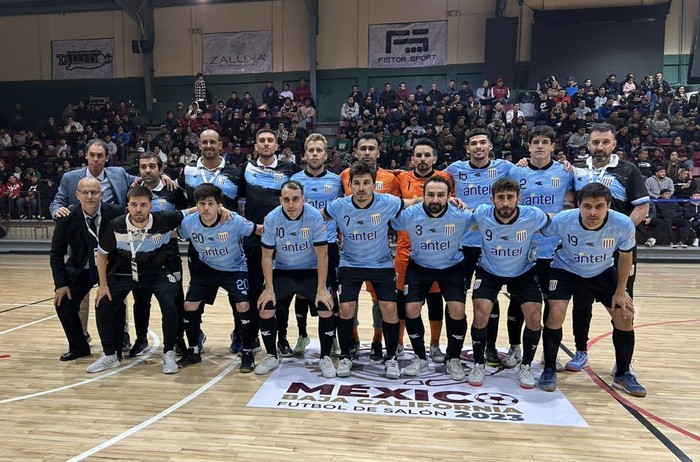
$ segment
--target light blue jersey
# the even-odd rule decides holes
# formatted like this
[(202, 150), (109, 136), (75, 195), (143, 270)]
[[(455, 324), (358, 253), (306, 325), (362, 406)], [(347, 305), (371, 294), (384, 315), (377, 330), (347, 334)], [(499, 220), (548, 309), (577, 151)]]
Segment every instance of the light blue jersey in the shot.
[(547, 225), (550, 220), (548, 215), (538, 208), (530, 206), (519, 206), (515, 220), (508, 224), (503, 224), (496, 218), (494, 205), (484, 205), (477, 207), (473, 214), (473, 219), (478, 227), (482, 242), (482, 251), (478, 261), (478, 266), (492, 274), (503, 277), (515, 277), (523, 274), (529, 270), (535, 265), (536, 258), (535, 247), (532, 242), (534, 234)]
[(473, 224), (472, 213), (450, 205), (440, 217), (434, 217), (427, 212), (423, 203), (418, 203), (406, 208), (395, 218), (391, 222), (392, 227), (398, 231), (408, 231), (411, 245), (410, 258), (417, 264), (425, 268), (440, 269), (445, 269), (460, 263), (464, 259), (460, 243), (463, 234)]
[(580, 223), (580, 210), (569, 210), (560, 213), (552, 219), (551, 224), (541, 231), (546, 235), (558, 236), (561, 240), (561, 244), (555, 252), (551, 267), (562, 269), (586, 278), (594, 277), (614, 265), (613, 254), (618, 250), (625, 252), (632, 250), (635, 246), (635, 226), (629, 217), (621, 213), (610, 210), (604, 224), (598, 230), (588, 230)]
[[(341, 181), (339, 175), (326, 170), (321, 176), (312, 176), (305, 170), (292, 175), (291, 180), (295, 180), (301, 183), (304, 187), (304, 196), (308, 204), (319, 210), (323, 210), (332, 200), (343, 196), (343, 190)], [(326, 223), (327, 235), (327, 243), (337, 243), (337, 230), (335, 221), (332, 220)]]
[(177, 231), (181, 238), (190, 240), (198, 253), (200, 261), (215, 270), (231, 272), (240, 271), (247, 271), (247, 262), (242, 248), (241, 239), (253, 234), (255, 230), (255, 225), (239, 215), (233, 212), (230, 220), (225, 223), (218, 221), (212, 226), (207, 226), (202, 223), (198, 212), (185, 217)]
[(336, 221), (344, 239), (340, 262), (340, 267), (371, 268), (394, 268), (393, 254), (390, 249), (388, 238), (388, 222), (400, 212), (403, 206), (403, 200), (390, 194), (379, 194), (375, 193), (369, 206), (365, 208), (360, 208), (353, 203), (352, 196), (340, 198), (331, 202), (325, 209), (327, 215)]
[[(574, 173), (566, 171), (561, 163), (552, 161), (546, 166), (540, 169), (531, 164), (527, 167), (514, 169), (511, 173), (511, 177), (520, 183), (521, 191), (521, 204), (536, 207), (550, 214), (555, 214), (563, 210), (566, 194), (574, 189)], [(538, 233), (532, 238), (537, 244), (537, 258), (544, 259), (552, 259), (554, 251), (559, 242), (558, 237), (546, 237)]]
[(286, 215), (280, 205), (265, 217), (263, 234), (261, 240), (262, 247), (275, 250), (274, 260), (275, 269), (289, 270), (294, 269), (317, 269), (317, 257), (313, 246), (327, 245), (327, 234), (322, 214), (310, 204), (304, 204), (302, 212), (297, 219), (293, 220)]
[[(490, 161), (484, 168), (474, 167), (469, 161), (458, 161), (449, 165), (445, 171), (453, 177), (455, 184), (455, 196), (463, 201), (469, 210), (473, 210), (482, 204), (490, 204), (491, 188), (494, 182), (503, 177), (512, 176), (511, 172), (517, 168), (513, 163), (499, 159)], [(481, 246), (480, 236), (477, 230), (473, 228), (464, 235), (461, 243), (462, 247), (477, 247)]]

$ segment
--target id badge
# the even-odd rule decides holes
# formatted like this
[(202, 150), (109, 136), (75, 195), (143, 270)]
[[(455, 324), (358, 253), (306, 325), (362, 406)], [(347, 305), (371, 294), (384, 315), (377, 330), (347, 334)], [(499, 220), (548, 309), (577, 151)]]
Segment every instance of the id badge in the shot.
[(94, 259), (95, 267), (97, 267), (97, 261), (98, 249), (96, 248), (92, 250), (94, 250)]
[(139, 281), (138, 272), (138, 268), (137, 264), (135, 260), (132, 260), (131, 262), (132, 278), (135, 282), (138, 282)]

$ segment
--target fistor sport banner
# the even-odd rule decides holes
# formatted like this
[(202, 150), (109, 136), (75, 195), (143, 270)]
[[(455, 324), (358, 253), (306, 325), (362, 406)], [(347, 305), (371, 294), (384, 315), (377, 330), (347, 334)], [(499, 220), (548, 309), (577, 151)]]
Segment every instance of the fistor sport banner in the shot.
[(378, 68), (422, 67), (444, 65), (446, 64), (447, 45), (447, 21), (442, 21), (412, 23), (371, 25), (369, 29), (369, 68)]

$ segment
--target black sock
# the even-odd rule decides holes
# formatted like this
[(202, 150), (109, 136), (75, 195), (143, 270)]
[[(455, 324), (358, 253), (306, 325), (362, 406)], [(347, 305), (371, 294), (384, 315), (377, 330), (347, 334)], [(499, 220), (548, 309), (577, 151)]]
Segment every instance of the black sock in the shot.
[(294, 307), (297, 326), (298, 328), (299, 336), (304, 337), (308, 337), (307, 328), (307, 319), (309, 308), (309, 304), (314, 302), (306, 299), (302, 299), (295, 297)]
[(325, 318), (319, 316), (318, 323), (318, 332), (320, 344), (320, 357), (330, 356), (331, 351), (334, 338), (335, 338), (336, 322), (337, 317), (333, 315)]
[[(240, 315), (236, 309), (234, 307), (233, 311), (234, 327), (234, 337), (240, 340), (241, 338), (241, 320)], [(201, 303), (199, 309), (203, 310), (204, 306), (204, 303)]]
[(445, 330), (447, 338), (449, 339), (451, 334), (451, 327), (454, 325), (450, 322), (453, 321), (450, 315), (449, 310), (446, 305), (444, 313), (445, 315)]
[(277, 302), (276, 309), (277, 329), (278, 341), (287, 340), (288, 329), (289, 319), (289, 310), (291, 302), (291, 299)]
[(543, 324), (546, 323), (549, 315), (550, 309), (549, 303), (547, 298), (545, 297), (543, 300)]
[(382, 328), (385, 342), (386, 346), (387, 358), (392, 360), (396, 355), (396, 351), (398, 346), (399, 328), (399, 323), (389, 323), (385, 321), (382, 321)]
[[(248, 351), (252, 351), (252, 345), (254, 340), (257, 335), (257, 325), (253, 324), (252, 316), (254, 311), (251, 307), (245, 312), (238, 312), (239, 317), (241, 322), (241, 326), (240, 330), (243, 350)], [(255, 314), (257, 318), (257, 313), (255, 313)]]
[(344, 319), (339, 317), (337, 321), (337, 331), (339, 344), (341, 351), (341, 356), (345, 358), (350, 358), (350, 351), (353, 341), (352, 335), (353, 327), (353, 319)]
[(487, 336), (487, 327), (479, 329), (472, 325), (471, 331), (474, 362), (477, 364), (484, 364), (484, 354), (486, 346)]
[(276, 340), (276, 335), (277, 331), (276, 320), (275, 316), (267, 319), (260, 316), (259, 323), (260, 331), (262, 338), (267, 354), (277, 357)]
[(521, 336), (524, 320), (524, 315), (521, 306), (512, 294), (508, 308), (507, 321), (507, 326), (509, 341), (509, 345), (521, 345)]
[(500, 310), (500, 305), (497, 299), (494, 303), (489, 319), (487, 327), (487, 347), (491, 349), (495, 349), (497, 340), (499, 326)]
[(463, 347), (467, 329), (467, 319), (466, 316), (461, 319), (456, 319), (448, 318), (446, 323), (450, 333), (448, 337), (446, 360), (456, 358), (460, 358)]
[(522, 364), (526, 365), (530, 365), (534, 357), (540, 340), (541, 334), (541, 328), (536, 331), (530, 330), (529, 328), (525, 327), (523, 334), (523, 353)]
[(551, 329), (545, 326), (543, 329), (542, 340), (543, 338), (543, 348), (545, 363), (545, 368), (549, 368), (554, 371), (556, 371), (556, 357), (563, 335), (562, 328), (556, 329)]
[(188, 345), (192, 348), (198, 345), (198, 338), (200, 330), (201, 318), (201, 314), (198, 309), (194, 311), (183, 311), (185, 332), (187, 336), (188, 341)]
[(634, 331), (623, 331), (615, 328), (612, 335), (612, 339), (615, 351), (616, 365), (616, 376), (620, 376), (629, 370), (629, 366), (631, 362), (634, 350), (635, 342), (635, 336)]
[(424, 338), (425, 334), (425, 328), (421, 316), (412, 319), (407, 317), (405, 321), (406, 329), (415, 354), (419, 359), (426, 359), (426, 354)]
[(441, 293), (429, 293), (426, 298), (426, 303), (428, 308), (429, 318), (430, 321), (439, 321), (443, 320), (443, 301)]
[(576, 350), (579, 351), (587, 351), (588, 337), (592, 313), (593, 296), (587, 288), (577, 288), (573, 295), (572, 318), (572, 325)]

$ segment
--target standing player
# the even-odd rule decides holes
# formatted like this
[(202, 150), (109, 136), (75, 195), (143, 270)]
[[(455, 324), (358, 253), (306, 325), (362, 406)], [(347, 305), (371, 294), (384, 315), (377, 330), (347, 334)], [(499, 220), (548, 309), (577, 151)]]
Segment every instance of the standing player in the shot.
[[(256, 133), (255, 151), (258, 157), (245, 164), (238, 192), (240, 196), (246, 198), (245, 217), (256, 225), (262, 225), (265, 216), (279, 205), (280, 192), (282, 184), (289, 180), (295, 173), (301, 171), (301, 167), (292, 162), (277, 160), (276, 153), (278, 146), (276, 133), (269, 129), (261, 129)], [(255, 306), (263, 289), (262, 254), (259, 235), (252, 235), (244, 239), (244, 249), (248, 264), (249, 286), (248, 300), (251, 306)], [(278, 348), (283, 356), (291, 356), (293, 351), (285, 339), (279, 342)], [(238, 339), (232, 335), (232, 351), (237, 348)], [(253, 321), (257, 332), (257, 313), (255, 311)]]
[(605, 306), (611, 316), (614, 327), (612, 337), (615, 352), (616, 368), (613, 385), (634, 396), (643, 397), (646, 392), (629, 368), (634, 349), (635, 339), (633, 327), (634, 307), (632, 299), (626, 289), (633, 264), (632, 250), (635, 246), (635, 227), (630, 217), (611, 209), (612, 191), (602, 184), (595, 182), (583, 187), (578, 194), (579, 209), (561, 212), (543, 232), (561, 238), (561, 244), (554, 255), (549, 286), (550, 313), (544, 330), (543, 341), (545, 368), (538, 382), (539, 387), (546, 391), (553, 391), (557, 389), (556, 374), (553, 367), (557, 351), (562, 338), (562, 328), (569, 299), (578, 287), (582, 287)]
[(393, 258), (388, 239), (388, 227), (390, 219), (396, 216), (405, 205), (412, 205), (416, 200), (406, 201), (392, 195), (374, 193), (374, 186), (377, 172), (364, 162), (359, 162), (351, 167), (350, 176), (352, 195), (334, 200), (324, 210), (324, 215), (336, 221), (344, 239), (338, 277), (339, 282), (340, 316), (337, 322), (341, 356), (337, 371), (337, 376), (346, 377), (351, 373), (352, 361), (350, 357), (350, 350), (353, 342), (352, 335), (353, 320), (356, 310), (356, 302), (362, 284), (366, 281), (371, 282), (377, 295), (379, 306), (382, 312), (382, 326), (387, 348), (387, 358), (385, 364), (385, 375), (389, 378), (399, 378), (401, 372), (395, 355), (398, 344), (399, 326), (396, 308), (396, 291)]
[(403, 371), (405, 376), (417, 376), (428, 364), (424, 341), (425, 329), (420, 315), (422, 304), (433, 284), (437, 283), (442, 294), (446, 301), (450, 315), (447, 322), (452, 324), (449, 329), (447, 372), (453, 380), (460, 381), (464, 380), (465, 374), (459, 359), (462, 349), (467, 328), (467, 322), (465, 313), (466, 287), (462, 261), (464, 257), (460, 248), (461, 237), (471, 224), (471, 213), (448, 205), (451, 191), (451, 186), (449, 181), (439, 176), (434, 176), (424, 183), (423, 197), (425, 202), (408, 207), (397, 217), (391, 220), (393, 229), (407, 231), (410, 244), (410, 257), (405, 275), (404, 295), (406, 314), (406, 327), (416, 358)]
[[(575, 188), (578, 192), (587, 184), (595, 182), (601, 183), (610, 189), (612, 196), (611, 208), (630, 217), (635, 227), (648, 216), (649, 208), (649, 196), (639, 169), (635, 164), (620, 159), (614, 152), (616, 145), (616, 132), (614, 126), (607, 124), (597, 124), (592, 127), (589, 140), (589, 149), (591, 156), (582, 164), (577, 165), (574, 172), (576, 176)], [(593, 300), (591, 292), (583, 288), (574, 293), (572, 319), (576, 350), (574, 358), (566, 364), (566, 369), (574, 372), (579, 371), (588, 364), (587, 347)], [(627, 280), (627, 290), (630, 296), (634, 298), (633, 289), (636, 272), (636, 246), (632, 250), (632, 264), (630, 276)]]
[(535, 354), (541, 333), (541, 307), (542, 297), (537, 280), (532, 242), (533, 235), (549, 223), (549, 216), (538, 208), (530, 206), (520, 206), (520, 186), (514, 179), (501, 178), (492, 185), (492, 205), (481, 204), (474, 212), (473, 218), (481, 237), (483, 249), (478, 261), (472, 296), (474, 315), (471, 331), (473, 345), (474, 365), (466, 381), (473, 386), (482, 386), (485, 376), (484, 354), (489, 316), (499, 292), (504, 285), (519, 302), (525, 318), (526, 326), (523, 336), (523, 356), (518, 376), (521, 388), (534, 388), (536, 384), (530, 366)]
[[(436, 146), (430, 139), (421, 139), (414, 145), (412, 157), (413, 170), (399, 173), (397, 177), (401, 197), (405, 199), (411, 199), (423, 196), (423, 189), (426, 182), (435, 177), (441, 177), (448, 180), (450, 194), (454, 190), (451, 175), (434, 169), (437, 158)], [(426, 297), (427, 302), (431, 335), (429, 353), (434, 363), (442, 363), (446, 361), (445, 354), (441, 351), (439, 343), (442, 330), (442, 298), (437, 284), (433, 284), (429, 293)], [(400, 322), (406, 320), (405, 313), (404, 290), (406, 269), (409, 262), (409, 255), (411, 248), (411, 241), (406, 231), (399, 231), (397, 248), (395, 260), (395, 267), (397, 275), (397, 305)], [(403, 344), (401, 334), (398, 343)], [(381, 357), (381, 342), (378, 349)], [(372, 344), (373, 352), (376, 346)]]
[(252, 372), (254, 368), (253, 341), (256, 335), (251, 319), (253, 315), (248, 302), (248, 283), (246, 259), (241, 247), (241, 239), (262, 231), (260, 227), (232, 212), (232, 220), (224, 221), (220, 218), (221, 206), (223, 199), (222, 190), (214, 185), (207, 183), (194, 188), (194, 196), (197, 206), (197, 212), (187, 217), (178, 228), (178, 235), (191, 241), (198, 255), (197, 263), (191, 272), (190, 286), (184, 304), (186, 322), (185, 326), (189, 345), (193, 345), (178, 362), (179, 367), (184, 367), (201, 362), (201, 352), (198, 342), (201, 320), (200, 304), (205, 297), (220, 287), (227, 291), (232, 310), (237, 311), (241, 321), (242, 351), (240, 371), (244, 373)]
[[(573, 207), (574, 197), (573, 188), (574, 174), (566, 171), (562, 163), (552, 160), (556, 133), (550, 126), (538, 126), (531, 132), (530, 147), (530, 161), (527, 167), (513, 170), (512, 177), (521, 185), (522, 204), (537, 207), (552, 216), (567, 207)], [(515, 297), (511, 295), (507, 320), (510, 349), (502, 361), (502, 365), (507, 368), (514, 368), (522, 360), (521, 335), (524, 318), (520, 305)], [(537, 256), (536, 271), (539, 285), (544, 297), (544, 317), (546, 321), (548, 310), (547, 294), (549, 275), (549, 268), (555, 248), (558, 244), (558, 237), (546, 237), (538, 233), (533, 238), (533, 242), (537, 247)]]
[[(325, 169), (325, 164), (327, 157), (327, 140), (322, 134), (313, 133), (306, 138), (304, 157), (306, 161), (306, 170), (295, 174), (290, 178), (304, 185), (304, 195), (306, 203), (321, 211), (334, 199), (342, 196), (342, 186), (339, 175)], [(334, 306), (333, 312), (336, 317), (338, 308), (337, 289), (337, 270), (339, 263), (338, 235), (335, 221), (331, 220), (326, 223), (328, 248), (328, 273), (326, 277), (326, 283), (331, 288)], [(295, 311), (299, 335), (293, 350), (294, 355), (303, 356), (306, 348), (310, 341), (306, 331), (307, 317), (311, 301), (297, 296), (295, 300)], [(337, 345), (337, 339), (333, 344), (335, 349)]]
[(333, 301), (330, 291), (326, 284), (326, 276), (328, 272), (327, 236), (323, 215), (311, 205), (305, 203), (303, 186), (294, 179), (283, 183), (281, 190), (280, 205), (265, 217), (262, 241), (262, 265), (265, 278), (265, 286), (257, 305), (260, 312), (260, 328), (267, 355), (255, 369), (255, 373), (260, 375), (268, 373), (279, 366), (275, 344), (277, 329), (275, 311), (277, 303), (287, 301), (287, 306), (294, 294), (302, 294), (306, 300), (313, 300), (319, 316), (318, 332), (321, 345), (321, 360), (319, 364), (324, 377), (331, 378), (336, 376), (336, 371), (330, 356), (330, 352), (335, 334), (335, 319), (333, 315)]
[[(469, 160), (457, 161), (449, 165), (445, 171), (451, 175), (455, 183), (455, 196), (463, 201), (469, 210), (474, 210), (478, 205), (490, 203), (491, 193), (491, 187), (495, 181), (501, 178), (510, 176), (512, 171), (517, 168), (512, 163), (499, 159), (490, 160), (489, 156), (493, 148), (487, 129), (475, 128), (468, 133), (466, 140)], [(471, 282), (481, 250), (481, 238), (477, 230), (470, 230), (463, 236), (462, 249), (464, 253), (467, 284)], [(488, 322), (488, 340), (486, 348), (486, 363), (497, 368), (501, 363), (496, 347), (500, 306), (496, 300)]]

